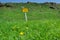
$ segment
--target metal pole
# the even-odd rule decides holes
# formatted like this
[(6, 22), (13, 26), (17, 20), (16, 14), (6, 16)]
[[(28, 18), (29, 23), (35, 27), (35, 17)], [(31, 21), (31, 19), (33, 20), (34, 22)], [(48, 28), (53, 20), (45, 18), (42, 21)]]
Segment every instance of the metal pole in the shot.
[(25, 20), (27, 23), (28, 18), (27, 20), (27, 13), (25, 13)]

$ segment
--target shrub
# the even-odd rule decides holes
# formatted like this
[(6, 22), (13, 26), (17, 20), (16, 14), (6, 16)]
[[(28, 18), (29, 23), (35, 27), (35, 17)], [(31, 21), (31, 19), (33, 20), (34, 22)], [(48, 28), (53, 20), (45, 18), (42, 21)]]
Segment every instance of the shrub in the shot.
[(3, 7), (4, 6), (0, 1), (0, 7)]

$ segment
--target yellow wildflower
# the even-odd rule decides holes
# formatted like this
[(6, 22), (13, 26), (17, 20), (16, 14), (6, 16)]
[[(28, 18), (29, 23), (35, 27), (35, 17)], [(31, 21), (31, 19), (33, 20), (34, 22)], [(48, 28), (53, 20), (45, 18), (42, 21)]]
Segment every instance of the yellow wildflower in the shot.
[(24, 35), (24, 32), (21, 32), (18, 34), (23, 35)]

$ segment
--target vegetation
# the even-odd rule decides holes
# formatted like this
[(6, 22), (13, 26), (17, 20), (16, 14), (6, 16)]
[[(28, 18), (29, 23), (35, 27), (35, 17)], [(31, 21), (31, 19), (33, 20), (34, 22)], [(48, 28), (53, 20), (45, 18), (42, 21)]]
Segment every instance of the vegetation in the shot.
[[(56, 4), (56, 6), (54, 6), (54, 9), (53, 8), (50, 8), (50, 6), (43, 3), (43, 4), (41, 3), (41, 4), (37, 4), (37, 3), (29, 3), (29, 2), (28, 3), (12, 3), (11, 5), (13, 5), (13, 7), (10, 8), (10, 7), (8, 8), (8, 7), (6, 7), (6, 5), (4, 4), (4, 7), (0, 7), (0, 40), (60, 40), (60, 9), (57, 9), (60, 8), (59, 6), (60, 6), (59, 4)], [(27, 22), (25, 22), (24, 13), (22, 12), (22, 7), (27, 7), (29, 9), (29, 12), (27, 13), (27, 16), (28, 16), (28, 21)], [(57, 8), (55, 9), (55, 7)], [(1, 6), (1, 5), (0, 6)], [(57, 7), (56, 6), (57, 6)]]

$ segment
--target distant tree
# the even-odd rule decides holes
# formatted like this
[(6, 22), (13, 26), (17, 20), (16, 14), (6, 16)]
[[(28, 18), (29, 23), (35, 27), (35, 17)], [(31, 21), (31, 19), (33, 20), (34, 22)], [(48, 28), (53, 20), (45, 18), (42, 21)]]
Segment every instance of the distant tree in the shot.
[(50, 2), (47, 2), (43, 3), (43, 5), (48, 5), (49, 3)]
[(52, 6), (56, 6), (56, 3), (52, 2), (50, 2), (51, 7)]
[(46, 3), (42, 3), (44, 4), (52, 6), (56, 6), (56, 3), (52, 2), (44, 2)]
[(4, 6), (0, 1), (0, 7), (3, 7)]
[(6, 3), (5, 6), (8, 7), (14, 7), (10, 4)]
[(33, 2), (29, 2), (28, 0), (27, 4), (31, 4)]

